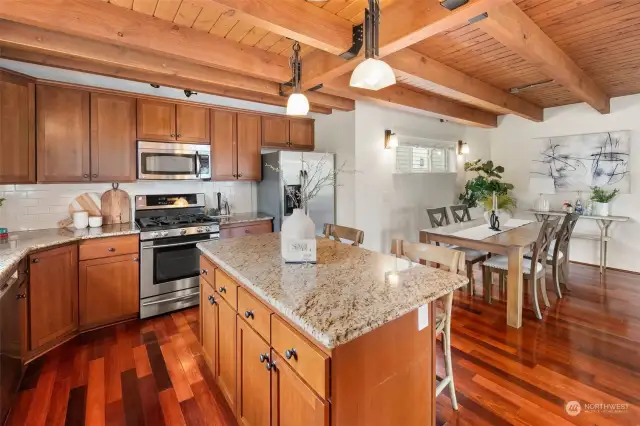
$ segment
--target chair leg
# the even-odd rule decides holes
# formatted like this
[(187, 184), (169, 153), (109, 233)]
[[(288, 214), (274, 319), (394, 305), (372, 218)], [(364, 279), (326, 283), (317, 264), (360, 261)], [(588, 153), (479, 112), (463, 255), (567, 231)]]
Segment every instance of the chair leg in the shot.
[(506, 289), (506, 273), (504, 272), (500, 272), (499, 275), (499, 291), (500, 293), (504, 293)]
[(474, 292), (474, 281), (473, 268), (473, 264), (468, 262), (466, 263), (467, 277), (469, 281), (468, 285), (468, 289), (469, 295), (473, 296)]
[(533, 286), (533, 296), (534, 300), (533, 301), (534, 307), (534, 311), (537, 318), (537, 319), (541, 320), (542, 318), (541, 312), (539, 306), (538, 297), (538, 293), (536, 287), (537, 286), (536, 281), (538, 280), (529, 280), (532, 282)]
[(449, 333), (446, 328), (442, 336), (443, 338), (443, 346), (445, 361), (445, 369), (446, 375), (449, 379), (449, 384), (448, 384), (450, 395), (451, 402), (453, 410), (458, 410), (457, 400), (455, 390), (451, 357), (450, 337)]
[(550, 307), (550, 303), (548, 297), (546, 285), (545, 271), (543, 271), (542, 275), (539, 279), (539, 286), (542, 294), (543, 300), (545, 307)]
[(483, 266), (483, 288), (484, 298), (485, 302), (490, 303), (492, 302), (492, 297), (491, 293), (492, 289), (492, 271), (488, 266)]
[(562, 293), (560, 285), (560, 267), (559, 262), (555, 261), (552, 266), (552, 273), (555, 289), (556, 295), (558, 299), (562, 299)]

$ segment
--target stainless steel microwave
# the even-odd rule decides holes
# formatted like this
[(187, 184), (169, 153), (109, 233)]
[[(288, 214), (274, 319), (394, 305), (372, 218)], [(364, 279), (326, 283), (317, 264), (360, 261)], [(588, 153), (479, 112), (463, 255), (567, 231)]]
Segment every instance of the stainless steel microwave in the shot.
[(204, 145), (137, 141), (137, 148), (137, 180), (202, 180), (211, 178), (211, 150), (210, 145)]

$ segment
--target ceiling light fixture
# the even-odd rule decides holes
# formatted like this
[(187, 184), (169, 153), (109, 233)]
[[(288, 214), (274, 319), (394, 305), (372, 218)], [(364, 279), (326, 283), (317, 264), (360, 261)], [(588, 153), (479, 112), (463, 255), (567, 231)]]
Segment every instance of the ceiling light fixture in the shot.
[(300, 89), (301, 69), (301, 60), (299, 55), (300, 49), (300, 45), (296, 40), (293, 45), (293, 53), (290, 59), (290, 66), (292, 70), (292, 79), (289, 83), (293, 88), (293, 92), (288, 98), (286, 110), (286, 115), (297, 116), (303, 116), (308, 114), (310, 106), (308, 100), (305, 95), (301, 93)]
[(397, 83), (393, 69), (386, 63), (376, 58), (379, 54), (379, 27), (380, 17), (379, 0), (368, 0), (369, 6), (365, 11), (365, 61), (361, 63), (356, 67), (351, 76), (350, 83), (351, 87), (361, 88), (371, 90), (378, 90)]

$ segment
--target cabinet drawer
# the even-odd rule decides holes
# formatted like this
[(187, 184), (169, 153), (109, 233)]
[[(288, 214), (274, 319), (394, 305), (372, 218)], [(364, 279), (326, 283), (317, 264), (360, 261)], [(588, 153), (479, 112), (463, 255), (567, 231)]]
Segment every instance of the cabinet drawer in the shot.
[(205, 279), (211, 286), (211, 287), (215, 289), (215, 273), (216, 267), (206, 256), (200, 255), (200, 273), (201, 277)]
[(283, 320), (276, 316), (272, 317), (272, 339), (271, 344), (274, 349), (322, 398), (328, 399), (329, 390), (330, 358), (288, 325)]
[(139, 239), (137, 235), (129, 235), (131, 236), (114, 237), (93, 239), (81, 242), (79, 248), (79, 256), (80, 260), (86, 260), (128, 254), (139, 253)]
[(237, 311), (237, 293), (238, 285), (229, 277), (218, 269), (215, 269), (215, 288), (218, 293), (226, 300), (233, 309)]
[(242, 316), (249, 325), (254, 329), (268, 342), (270, 342), (271, 326), (270, 320), (271, 312), (268, 308), (243, 288), (239, 286), (238, 291), (238, 314)]
[(230, 224), (221, 226), (220, 231), (220, 238), (231, 238), (268, 233), (272, 233), (272, 223), (269, 219), (268, 221), (259, 221), (251, 223)]

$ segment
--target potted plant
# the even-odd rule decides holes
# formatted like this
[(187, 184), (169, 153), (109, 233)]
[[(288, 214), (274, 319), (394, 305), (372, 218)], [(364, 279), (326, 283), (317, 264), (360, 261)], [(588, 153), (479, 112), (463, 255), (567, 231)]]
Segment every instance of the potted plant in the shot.
[(590, 198), (592, 202), (592, 214), (595, 216), (608, 216), (610, 213), (610, 202), (616, 197), (619, 192), (619, 189), (608, 190), (595, 186), (590, 189), (592, 189), (592, 193)]
[[(506, 194), (496, 194), (497, 206), (496, 215), (501, 224), (505, 224), (507, 220), (511, 218), (513, 213), (513, 209), (517, 207), (516, 201), (511, 195), (504, 193)], [(480, 201), (485, 209), (484, 217), (488, 224), (489, 222), (490, 216), (493, 209), (493, 195), (484, 198)]]
[(505, 195), (515, 187), (511, 184), (502, 181), (502, 173), (504, 173), (504, 167), (500, 166), (494, 166), (493, 161), (486, 161), (483, 164), (481, 158), (472, 162), (466, 162), (464, 166), (464, 170), (470, 172), (476, 172), (479, 174), (474, 178), (469, 180), (465, 185), (465, 192), (459, 195), (459, 201), (471, 208), (478, 207), (476, 206), (488, 197), (491, 197), (494, 192), (498, 195)]

